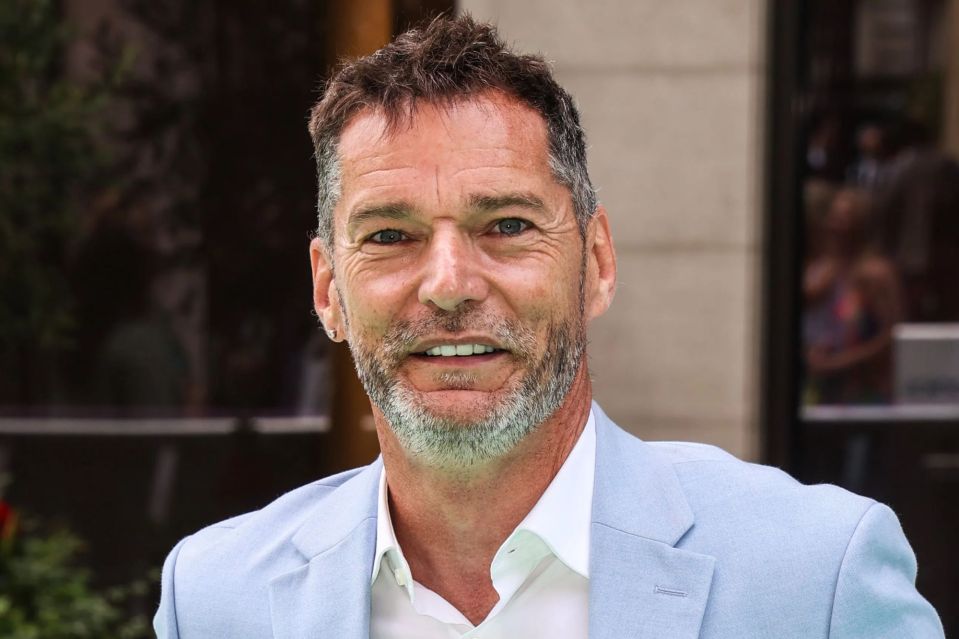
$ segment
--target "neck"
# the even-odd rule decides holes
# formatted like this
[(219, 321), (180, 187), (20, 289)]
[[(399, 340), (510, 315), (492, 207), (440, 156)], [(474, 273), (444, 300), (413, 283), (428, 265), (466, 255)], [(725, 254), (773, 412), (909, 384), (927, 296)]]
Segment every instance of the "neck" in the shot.
[(568, 456), (585, 426), (590, 408), (591, 389), (587, 368), (584, 360), (562, 406), (510, 453), (466, 474), (459, 475), (423, 464), (409, 457), (396, 440), (381, 413), (374, 411), (387, 478), (390, 510), (395, 533), (415, 579), (447, 599), (474, 623), (481, 621), (499, 598), (491, 583), (490, 566), (497, 550), (537, 502)]

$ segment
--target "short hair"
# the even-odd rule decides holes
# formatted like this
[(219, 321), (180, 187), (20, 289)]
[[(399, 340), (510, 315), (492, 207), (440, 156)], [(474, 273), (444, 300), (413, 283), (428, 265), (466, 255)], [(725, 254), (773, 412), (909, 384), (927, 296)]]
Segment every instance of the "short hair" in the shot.
[(587, 170), (585, 137), (573, 99), (554, 79), (549, 65), (541, 56), (516, 54), (500, 38), (495, 27), (465, 15), (456, 17), (441, 16), (422, 27), (409, 30), (375, 53), (344, 64), (328, 80), (322, 97), (311, 110), (309, 128), (315, 152), (318, 182), (318, 236), (330, 251), (333, 241), (332, 212), (341, 194), (338, 145), (343, 129), (354, 115), (365, 109), (383, 112), (391, 128), (413, 116), (417, 102), (448, 105), (491, 91), (498, 91), (533, 109), (543, 117), (547, 128), (549, 165), (554, 178), (569, 189), (580, 233), (584, 234), (598, 203)]

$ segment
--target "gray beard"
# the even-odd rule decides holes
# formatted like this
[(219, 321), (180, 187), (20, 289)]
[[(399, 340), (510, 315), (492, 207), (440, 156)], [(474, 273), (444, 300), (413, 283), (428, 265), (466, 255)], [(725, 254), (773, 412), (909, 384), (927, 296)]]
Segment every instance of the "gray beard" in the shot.
[[(388, 331), (378, 348), (368, 348), (352, 337), (349, 342), (359, 378), (371, 400), (383, 414), (404, 450), (422, 462), (436, 468), (461, 469), (477, 466), (504, 456), (546, 421), (563, 404), (581, 364), (586, 344), (585, 330), (581, 322), (549, 324), (544, 352), (538, 360), (535, 355), (535, 335), (532, 330), (470, 310), (455, 314), (438, 316), (414, 322), (399, 322)], [(476, 420), (468, 422), (436, 415), (418, 401), (417, 393), (399, 382), (396, 371), (419, 336), (440, 330), (450, 333), (460, 332), (467, 328), (491, 334), (514, 357), (526, 364), (527, 372), (516, 386), (488, 404), (475, 406)], [(445, 381), (453, 388), (469, 388), (470, 373), (450, 373)]]

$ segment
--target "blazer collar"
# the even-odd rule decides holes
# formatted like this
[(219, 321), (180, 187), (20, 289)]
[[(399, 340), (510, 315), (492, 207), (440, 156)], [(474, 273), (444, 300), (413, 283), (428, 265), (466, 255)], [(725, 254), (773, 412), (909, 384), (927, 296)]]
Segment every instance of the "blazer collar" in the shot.
[(322, 500), (292, 538), (292, 542), (299, 552), (308, 560), (338, 544), (358, 526), (369, 519), (375, 523), (377, 512), (377, 501), (380, 477), (383, 467), (382, 458), (379, 457), (369, 465), (361, 469), (354, 475), (334, 489), (327, 497)]
[(675, 547), (681, 539), (694, 525), (694, 516), (672, 464), (663, 458), (649, 445), (621, 430), (593, 403), (596, 420), (597, 448), (590, 546), (590, 639), (611, 639), (625, 636), (642, 639), (667, 636), (673, 639), (692, 639), (699, 636), (713, 575), (715, 558)]
[(693, 526), (694, 517), (686, 499), (685, 493), (671, 464), (666, 461), (649, 445), (624, 431), (611, 421), (594, 401), (593, 410), (596, 420), (596, 461), (593, 502), (593, 521), (630, 534), (672, 546)]
[(292, 543), (303, 556), (305, 564), (270, 580), (270, 603), (274, 637), (278, 639), (318, 639), (326, 637), (338, 639), (359, 639), (368, 637), (370, 620), (370, 581), (376, 533), (376, 497), (382, 462), (378, 459), (338, 487), (320, 502), (292, 538)]
[[(714, 558), (675, 547), (694, 524), (694, 517), (673, 467), (650, 446), (619, 429), (594, 402), (593, 407), (596, 423), (596, 461), (590, 545), (590, 639), (611, 639), (625, 636), (640, 639), (668, 636), (672, 639), (698, 638), (713, 575)], [(305, 564), (270, 581), (270, 601), (275, 639), (360, 639), (369, 635), (370, 613), (370, 578), (376, 539), (377, 490), (382, 463), (379, 459), (343, 483), (322, 500), (291, 539)]]

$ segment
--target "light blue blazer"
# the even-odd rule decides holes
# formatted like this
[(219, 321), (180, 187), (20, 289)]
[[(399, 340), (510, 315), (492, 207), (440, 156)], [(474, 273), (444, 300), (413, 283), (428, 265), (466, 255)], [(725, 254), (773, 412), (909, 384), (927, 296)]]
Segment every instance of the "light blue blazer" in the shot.
[[(620, 429), (595, 404), (597, 457), (591, 531), (589, 626), (591, 639), (846, 639), (928, 639), (944, 637), (937, 613), (915, 590), (916, 561), (895, 515), (888, 507), (830, 485), (804, 486), (777, 469), (745, 463), (718, 449), (695, 443), (644, 443)], [(181, 541), (169, 555), (163, 569), (161, 602), (153, 624), (160, 639), (359, 639), (369, 637), (371, 573), (375, 543), (378, 481), (382, 466), (379, 459), (369, 466), (323, 479), (290, 492), (260, 510), (210, 526)]]

